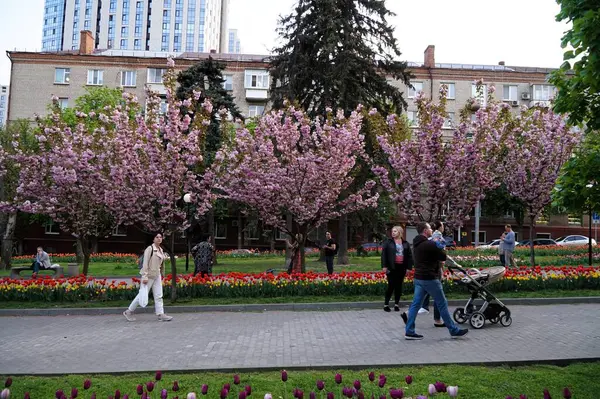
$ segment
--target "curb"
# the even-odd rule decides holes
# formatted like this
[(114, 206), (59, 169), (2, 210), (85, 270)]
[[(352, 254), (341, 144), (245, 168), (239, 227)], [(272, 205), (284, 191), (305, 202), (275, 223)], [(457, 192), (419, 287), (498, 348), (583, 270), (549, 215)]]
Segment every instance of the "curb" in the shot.
[[(246, 373), (261, 372), (278, 372), (284, 369), (288, 371), (306, 371), (315, 370), (319, 371), (340, 370), (375, 370), (383, 368), (436, 366), (458, 365), (463, 366), (506, 367), (516, 367), (536, 365), (550, 365), (564, 367), (574, 363), (594, 363), (600, 361), (599, 357), (592, 357), (588, 358), (551, 359), (529, 360), (498, 361), (480, 362), (450, 362), (423, 363), (413, 362), (399, 363), (365, 364), (349, 365), (348, 363), (342, 364), (295, 366), (294, 365), (286, 366), (246, 367), (233, 367), (190, 369), (162, 369), (163, 372), (183, 374), (200, 373), (237, 373), (242, 372)], [(145, 373), (154, 374), (156, 370), (124, 370), (107, 372), (87, 371), (76, 372), (80, 375), (125, 375)], [(13, 376), (58, 377), (66, 375), (68, 373), (37, 373), (4, 373)]]
[[(291, 303), (257, 304), (209, 305), (165, 306), (166, 313), (191, 313), (214, 312), (254, 312), (277, 311), (330, 311), (376, 309), (382, 308), (381, 302), (332, 302), (330, 303)], [(106, 307), (104, 308), (60, 308), (38, 309), (0, 309), (0, 317), (15, 316), (61, 316), (108, 315), (121, 314), (125, 308), (119, 307)], [(501, 300), (505, 305), (538, 306), (560, 304), (583, 304), (600, 303), (600, 296), (598, 297), (573, 297), (551, 298), (510, 298)], [(448, 301), (449, 306), (461, 306), (466, 303), (466, 299), (454, 299)], [(153, 306), (145, 308), (138, 308), (137, 313), (144, 314), (153, 314)], [(408, 307), (412, 302), (402, 300), (399, 304)]]

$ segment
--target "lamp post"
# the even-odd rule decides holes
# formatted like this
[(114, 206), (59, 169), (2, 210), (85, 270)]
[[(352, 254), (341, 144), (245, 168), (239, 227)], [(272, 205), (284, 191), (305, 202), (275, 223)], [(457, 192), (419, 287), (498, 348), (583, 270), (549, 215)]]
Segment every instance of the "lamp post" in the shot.
[[(592, 266), (592, 210), (591, 193), (588, 193), (589, 212), (588, 231), (588, 248), (589, 266)], [(590, 183), (586, 185), (586, 189), (587, 188), (591, 190), (595, 185), (595, 181), (594, 183)]]
[[(187, 227), (186, 230), (186, 245), (187, 249), (186, 254), (186, 261), (185, 268), (186, 272), (188, 272), (189, 264), (190, 242), (189, 233), (189, 227)], [(183, 197), (183, 199), (186, 205), (186, 221), (190, 220), (189, 219), (189, 210), (190, 204), (192, 201), (192, 196), (190, 193), (186, 193)]]

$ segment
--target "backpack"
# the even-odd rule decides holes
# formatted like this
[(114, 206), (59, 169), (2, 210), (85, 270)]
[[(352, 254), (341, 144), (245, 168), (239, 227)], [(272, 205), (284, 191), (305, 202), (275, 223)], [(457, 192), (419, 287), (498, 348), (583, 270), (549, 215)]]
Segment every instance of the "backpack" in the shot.
[[(141, 270), (143, 267), (144, 260), (145, 250), (144, 251), (140, 257), (138, 259), (138, 268)], [(151, 246), (150, 246), (152, 249), (152, 255), (155, 251), (154, 248)]]
[(335, 246), (334, 252), (334, 256), (338, 255), (339, 245), (338, 243), (334, 242)]

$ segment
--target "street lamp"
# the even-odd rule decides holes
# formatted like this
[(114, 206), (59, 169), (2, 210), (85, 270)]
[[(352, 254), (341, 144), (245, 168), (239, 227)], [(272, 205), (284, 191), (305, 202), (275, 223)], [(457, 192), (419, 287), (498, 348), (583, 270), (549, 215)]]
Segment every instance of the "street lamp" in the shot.
[[(186, 262), (185, 269), (187, 273), (189, 266), (190, 241), (189, 234), (189, 228), (190, 227), (186, 228), (186, 244), (187, 248), (186, 255)], [(188, 193), (186, 193), (183, 197), (183, 199), (186, 205), (186, 223), (189, 219), (189, 210), (190, 204), (192, 201), (192, 194)]]
[[(588, 194), (589, 210), (589, 220), (588, 222), (589, 224), (588, 229), (589, 227), (588, 236), (588, 248), (589, 266), (592, 266), (592, 210), (591, 193)], [(593, 182), (586, 185), (586, 189), (587, 188), (591, 190), (595, 186), (595, 182)]]

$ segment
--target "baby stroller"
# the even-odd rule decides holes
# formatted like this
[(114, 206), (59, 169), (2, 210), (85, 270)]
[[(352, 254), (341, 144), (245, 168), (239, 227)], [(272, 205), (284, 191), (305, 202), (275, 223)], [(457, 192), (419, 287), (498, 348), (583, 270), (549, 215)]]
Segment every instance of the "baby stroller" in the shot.
[[(465, 285), (471, 295), (464, 308), (460, 307), (455, 310), (453, 314), (453, 318), (457, 323), (463, 324), (468, 321), (474, 329), (480, 329), (484, 327), (486, 319), (493, 324), (499, 323), (506, 328), (512, 324), (512, 320), (510, 310), (494, 295), (489, 290), (487, 286), (503, 278), (505, 271), (505, 267), (492, 267), (484, 270), (472, 269), (466, 270), (456, 263), (449, 255), (446, 262), (448, 268), (456, 279), (457, 283)], [(483, 304), (476, 304), (476, 300), (482, 300)]]

